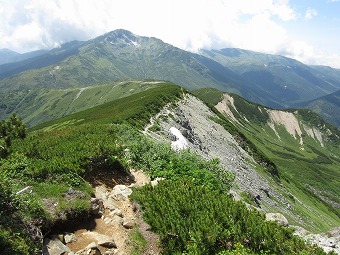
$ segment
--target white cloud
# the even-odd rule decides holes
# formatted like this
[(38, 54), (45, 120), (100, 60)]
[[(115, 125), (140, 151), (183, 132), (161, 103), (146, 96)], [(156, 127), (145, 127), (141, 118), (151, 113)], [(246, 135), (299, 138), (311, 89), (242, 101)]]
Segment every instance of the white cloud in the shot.
[(321, 50), (316, 49), (303, 41), (287, 41), (285, 45), (282, 46), (281, 50), (282, 50), (281, 54), (288, 57), (292, 58), (311, 65), (325, 65), (337, 68), (340, 68), (340, 54), (331, 54)]
[[(109, 31), (120, 28), (124, 28), (136, 34), (156, 37), (185, 50), (196, 51), (202, 48), (212, 48), (235, 47), (270, 53), (275, 53), (284, 51), (288, 54), (307, 59), (307, 55), (311, 53), (307, 48), (303, 51), (303, 47), (287, 46), (292, 44), (288, 33), (283, 26), (284, 22), (297, 20), (299, 15), (290, 5), (288, 0), (259, 0), (255, 1), (241, 0), (103, 0), (0, 0), (0, 14), (1, 18), (0, 35), (0, 48), (9, 48), (20, 52), (42, 48), (50, 48), (71, 40), (88, 40)], [(317, 14), (314, 9), (310, 9), (310, 18)]]
[(306, 12), (305, 17), (306, 20), (310, 20), (314, 17), (318, 15), (318, 14), (317, 10), (310, 8), (308, 8)]

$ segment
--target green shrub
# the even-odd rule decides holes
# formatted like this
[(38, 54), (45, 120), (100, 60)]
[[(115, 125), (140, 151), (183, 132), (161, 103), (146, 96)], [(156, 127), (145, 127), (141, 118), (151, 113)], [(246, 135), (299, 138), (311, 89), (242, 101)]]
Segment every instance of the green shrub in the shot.
[(247, 254), (258, 253), (277, 254), (297, 254), (302, 251), (309, 252), (313, 250), (314, 254), (325, 254), (321, 249), (308, 246), (300, 239), (293, 235), (293, 230), (285, 228), (273, 222), (266, 222), (263, 215), (256, 211), (251, 211), (241, 202), (235, 202), (229, 197), (205, 185), (198, 185), (191, 179), (185, 177), (174, 181), (163, 181), (155, 187), (146, 186), (133, 192), (132, 198), (141, 204), (144, 212), (143, 217), (150, 225), (153, 231), (158, 232), (165, 254), (181, 254), (185, 252), (189, 254)]

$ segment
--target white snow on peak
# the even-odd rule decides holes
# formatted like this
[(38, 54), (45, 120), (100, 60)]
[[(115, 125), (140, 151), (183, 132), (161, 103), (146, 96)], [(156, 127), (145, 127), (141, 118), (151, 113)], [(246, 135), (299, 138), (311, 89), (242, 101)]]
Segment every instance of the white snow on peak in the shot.
[(186, 139), (177, 128), (173, 127), (171, 127), (170, 130), (171, 134), (172, 134), (176, 137), (176, 141), (173, 141), (171, 145), (174, 150), (179, 151), (188, 147), (188, 143)]
[(140, 46), (140, 44), (136, 41), (131, 41), (132, 44), (136, 47)]

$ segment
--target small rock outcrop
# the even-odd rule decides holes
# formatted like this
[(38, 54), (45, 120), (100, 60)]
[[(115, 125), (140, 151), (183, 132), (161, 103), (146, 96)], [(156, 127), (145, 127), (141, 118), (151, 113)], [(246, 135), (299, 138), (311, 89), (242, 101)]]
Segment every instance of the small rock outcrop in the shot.
[(285, 226), (286, 228), (289, 225), (288, 220), (280, 213), (266, 213), (266, 221), (274, 221), (281, 225)]
[(70, 254), (72, 251), (64, 244), (57, 238), (50, 239), (46, 238), (44, 241), (43, 246), (43, 255), (55, 255)]
[(129, 197), (128, 196), (132, 194), (132, 190), (126, 186), (124, 185), (116, 185), (113, 189), (110, 196), (114, 199), (120, 201), (125, 200)]
[(90, 204), (91, 204), (90, 210), (90, 214), (93, 215), (99, 215), (104, 211), (104, 207), (103, 200), (100, 198), (98, 198), (94, 197), (96, 198), (91, 198)]

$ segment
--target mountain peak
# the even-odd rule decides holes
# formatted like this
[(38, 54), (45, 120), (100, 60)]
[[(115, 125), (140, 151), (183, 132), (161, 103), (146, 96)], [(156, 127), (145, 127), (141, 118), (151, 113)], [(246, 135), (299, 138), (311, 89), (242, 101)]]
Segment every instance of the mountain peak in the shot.
[(121, 48), (129, 46), (136, 46), (140, 45), (141, 37), (137, 35), (136, 35), (131, 32), (127, 30), (122, 29), (118, 29), (113, 31), (112, 31), (104, 35), (104, 41), (108, 42), (113, 45), (119, 48)]

